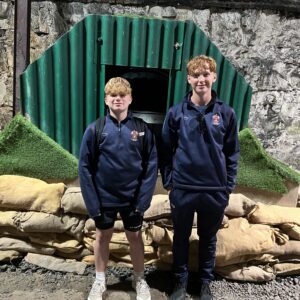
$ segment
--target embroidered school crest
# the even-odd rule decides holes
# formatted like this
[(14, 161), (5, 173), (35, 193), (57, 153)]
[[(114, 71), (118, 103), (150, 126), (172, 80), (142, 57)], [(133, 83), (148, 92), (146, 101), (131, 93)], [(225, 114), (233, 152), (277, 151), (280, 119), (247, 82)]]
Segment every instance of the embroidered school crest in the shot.
[(220, 118), (219, 114), (214, 114), (212, 117), (212, 121), (213, 125), (217, 125), (216, 126), (220, 124)]
[(139, 135), (138, 131), (134, 130), (132, 131), (131, 132), (131, 140), (134, 141), (138, 141), (138, 137)]

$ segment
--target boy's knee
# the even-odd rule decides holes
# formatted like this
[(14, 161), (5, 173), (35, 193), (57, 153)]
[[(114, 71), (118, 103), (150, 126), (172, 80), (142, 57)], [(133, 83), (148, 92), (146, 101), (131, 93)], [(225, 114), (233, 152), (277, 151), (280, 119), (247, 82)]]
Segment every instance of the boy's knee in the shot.
[(127, 234), (127, 238), (130, 244), (131, 243), (143, 243), (142, 234), (141, 236), (141, 231), (133, 232), (131, 232), (127, 231), (126, 236)]
[(105, 243), (110, 242), (110, 241), (112, 237), (112, 232), (113, 234), (112, 230), (98, 230), (97, 228), (96, 233), (96, 242), (101, 243)]

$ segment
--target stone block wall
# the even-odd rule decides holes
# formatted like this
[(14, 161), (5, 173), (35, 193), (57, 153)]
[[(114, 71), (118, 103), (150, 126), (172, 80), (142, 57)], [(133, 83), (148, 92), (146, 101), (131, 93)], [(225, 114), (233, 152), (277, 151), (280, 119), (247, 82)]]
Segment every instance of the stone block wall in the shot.
[[(257, 135), (269, 153), (276, 158), (300, 171), (300, 40), (300, 5), (296, 0), (283, 1), (176, 1), (176, 5), (171, 1), (146, 1), (142, 0), (102, 1), (81, 0), (83, 1), (32, 1), (31, 39), (31, 62), (38, 58), (45, 49), (52, 45), (59, 36), (68, 30), (77, 22), (88, 14), (123, 14), (175, 19), (180, 20), (192, 20), (201, 28), (253, 87), (253, 95), (249, 121), (249, 125)], [(13, 1), (0, 1), (0, 65), (1, 69), (0, 78), (0, 131), (12, 116), (13, 27)]]

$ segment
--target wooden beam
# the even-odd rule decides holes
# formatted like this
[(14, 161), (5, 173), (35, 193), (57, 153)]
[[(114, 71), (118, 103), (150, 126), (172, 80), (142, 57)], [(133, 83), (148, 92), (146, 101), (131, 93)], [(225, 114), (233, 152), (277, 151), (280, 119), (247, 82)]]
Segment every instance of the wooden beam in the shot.
[(31, 0), (15, 0), (15, 13), (14, 46), (14, 63), (13, 86), (13, 115), (14, 115), (21, 111), (20, 98), (20, 75), (25, 69), (28, 65), (30, 60), (30, 31), (31, 9)]

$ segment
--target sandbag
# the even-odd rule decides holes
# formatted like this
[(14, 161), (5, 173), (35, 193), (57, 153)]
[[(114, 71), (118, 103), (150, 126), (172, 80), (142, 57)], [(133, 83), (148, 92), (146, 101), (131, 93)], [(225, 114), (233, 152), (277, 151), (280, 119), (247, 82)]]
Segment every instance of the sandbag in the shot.
[(292, 223), (296, 224), (300, 226), (300, 207), (287, 207), (272, 205), (268, 205), (260, 203), (257, 203), (257, 206), (249, 213), (247, 217), (251, 223), (255, 223), (262, 224), (277, 225), (287, 223)]
[(77, 216), (67, 215), (59, 215), (49, 214), (41, 212), (18, 212), (14, 217), (14, 223), (18, 229), (24, 232), (40, 232), (61, 233), (65, 232), (75, 237), (79, 240), (82, 240), (83, 231), (85, 223), (85, 219)]
[(84, 246), (77, 240), (73, 239), (69, 236), (65, 234), (48, 233), (47, 235), (38, 233), (34, 234), (35, 233), (31, 233), (29, 236), (30, 241), (33, 243), (46, 246), (49, 246), (59, 250), (62, 252), (67, 253), (74, 253), (81, 249)]
[(289, 236), (283, 232), (278, 228), (275, 228), (273, 227), (271, 228), (274, 233), (276, 243), (280, 245), (287, 243), (289, 240)]
[(279, 224), (279, 228), (284, 232), (291, 238), (296, 240), (300, 240), (300, 226), (292, 223), (285, 223), (280, 225)]
[(256, 205), (256, 202), (247, 197), (240, 193), (236, 194), (230, 194), (228, 206), (225, 209), (225, 214), (229, 216), (236, 217), (242, 217), (248, 215), (253, 209)]
[(300, 262), (290, 262), (288, 263), (278, 263), (273, 266), (275, 272), (279, 275), (300, 275)]
[(284, 255), (289, 255), (300, 256), (300, 241), (293, 240), (289, 240), (288, 242), (282, 245), (278, 245), (276, 242), (274, 245), (271, 249), (268, 250), (268, 253), (273, 255), (276, 257)]
[(171, 213), (170, 204), (168, 195), (162, 194), (156, 194), (158, 195), (153, 195), (150, 207), (149, 208), (145, 213), (144, 216), (144, 220), (153, 220), (162, 218), (169, 217)]
[(84, 232), (85, 237), (88, 237), (94, 240), (96, 239), (96, 231), (90, 231), (85, 233)]
[(84, 229), (84, 233), (89, 233), (87, 232), (95, 231), (96, 229), (94, 220), (92, 218), (88, 218), (85, 223)]
[(83, 239), (83, 243), (86, 248), (93, 253), (94, 251), (94, 247), (95, 239), (89, 238), (91, 237), (84, 236)]
[(173, 223), (170, 217), (163, 218), (148, 222), (148, 223), (153, 224), (157, 226), (162, 227), (173, 228)]
[(219, 262), (216, 262), (216, 267), (223, 267), (227, 266), (232, 265), (247, 263), (253, 265), (258, 265), (272, 263), (279, 261), (273, 255), (269, 254), (246, 254), (248, 255), (243, 255), (234, 257), (223, 262), (219, 266)]
[(94, 265), (95, 263), (95, 259), (94, 255), (88, 255), (84, 257), (83, 257), (81, 261), (86, 264), (89, 265)]
[(283, 256), (279, 256), (276, 258), (278, 263), (289, 262), (293, 262), (293, 263), (295, 262), (300, 263), (300, 255), (281, 255)]
[(9, 262), (13, 260), (23, 256), (24, 255), (19, 252), (14, 250), (0, 250), (0, 261), (7, 262)]
[(14, 223), (14, 219), (15, 215), (19, 212), (15, 211), (0, 211), (0, 227), (12, 227), (16, 228), (16, 225)]
[(56, 213), (60, 208), (60, 202), (65, 190), (65, 185), (62, 183), (57, 183), (49, 184), (41, 180), (33, 178), (13, 175), (0, 175), (0, 208), (3, 208), (13, 210), (38, 211), (49, 213)]
[(275, 245), (275, 235), (274, 231), (271, 227), (267, 225), (253, 224), (248, 223), (247, 219), (243, 218), (236, 218), (229, 220), (229, 228), (223, 228), (218, 231), (217, 236), (216, 261), (216, 265), (221, 266), (227, 265), (227, 261), (231, 260), (236, 257), (247, 255), (254, 255), (266, 253)]
[[(232, 255), (233, 257), (229, 259), (223, 260), (225, 261), (219, 260), (221, 259), (216, 260), (216, 265), (219, 266), (225, 266), (240, 263), (251, 261), (256, 262), (273, 262), (275, 261), (273, 255), (267, 254), (255, 254), (249, 253), (251, 254), (245, 254), (237, 256)], [(199, 245), (199, 239), (196, 228), (193, 228), (189, 240), (189, 257), (195, 261), (198, 259)], [(236, 251), (233, 248), (232, 251)], [(239, 251), (239, 249), (236, 250)]]
[(274, 273), (272, 268), (267, 266), (262, 267), (256, 266), (231, 265), (224, 267), (217, 267), (215, 268), (215, 272), (222, 276), (228, 279), (240, 281), (259, 282), (264, 282), (274, 280), (276, 276)]
[(73, 213), (78, 214), (89, 215), (88, 214), (84, 201), (81, 191), (81, 187), (69, 187), (65, 192), (61, 200), (61, 208), (67, 213)]
[(197, 233), (197, 228), (192, 228), (191, 234), (189, 238), (189, 253), (192, 254), (196, 254), (194, 255), (198, 256), (199, 242), (199, 237)]
[(55, 250), (54, 248), (49, 247), (45, 247), (27, 241), (14, 238), (5, 237), (1, 237), (0, 240), (0, 249), (3, 250), (14, 250), (20, 252), (27, 252), (43, 254), (50, 255), (54, 254)]
[(84, 257), (91, 255), (93, 255), (93, 252), (84, 247), (85, 248), (82, 248), (78, 251), (74, 253), (67, 253), (63, 252), (58, 249), (56, 249), (55, 254), (55, 256), (68, 259), (73, 259), (80, 260)]
[(0, 227), (0, 230), (1, 236), (16, 237), (21, 237), (25, 238), (29, 235), (27, 233), (20, 231), (17, 229), (13, 227)]
[(173, 230), (167, 228), (163, 228), (155, 225), (151, 225), (146, 231), (149, 236), (151, 236), (152, 240), (158, 245), (171, 245), (173, 240)]
[[(131, 255), (118, 252), (112, 252), (110, 255), (110, 260), (113, 260), (119, 263), (120, 262), (130, 263), (132, 268), (132, 261), (130, 256)], [(154, 263), (157, 259), (157, 257), (156, 253), (152, 252), (154, 253), (146, 253), (144, 256), (144, 264), (147, 265)]]
[(25, 257), (25, 261), (32, 264), (45, 268), (49, 270), (64, 272), (69, 272), (76, 273), (80, 275), (84, 273), (86, 266), (84, 263), (75, 261), (60, 259), (62, 258), (58, 258), (47, 255), (42, 255), (30, 253), (28, 253)]

